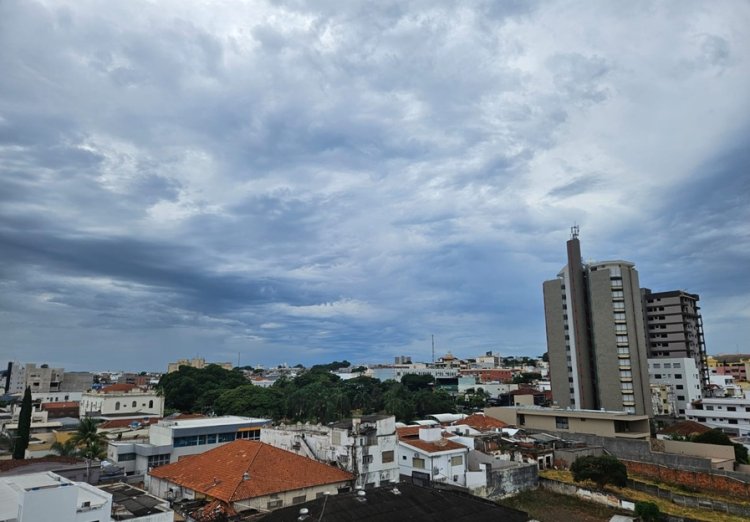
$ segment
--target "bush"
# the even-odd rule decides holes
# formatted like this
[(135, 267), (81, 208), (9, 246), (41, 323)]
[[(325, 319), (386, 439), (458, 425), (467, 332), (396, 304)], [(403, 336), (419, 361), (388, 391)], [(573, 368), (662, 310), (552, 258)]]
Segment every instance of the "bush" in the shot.
[(635, 515), (640, 518), (644, 522), (656, 522), (661, 520), (661, 513), (658, 505), (652, 502), (646, 502), (640, 501), (635, 503)]
[(624, 464), (615, 457), (605, 455), (603, 456), (586, 456), (578, 458), (571, 466), (571, 471), (576, 482), (587, 480), (592, 480), (601, 488), (608, 484), (612, 484), (619, 487), (624, 487), (627, 483), (627, 470)]

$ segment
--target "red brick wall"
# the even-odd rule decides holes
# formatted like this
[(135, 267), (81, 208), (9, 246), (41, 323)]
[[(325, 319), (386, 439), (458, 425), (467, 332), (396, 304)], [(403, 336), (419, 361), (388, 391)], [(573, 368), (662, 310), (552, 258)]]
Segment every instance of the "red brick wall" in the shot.
[(730, 477), (702, 472), (680, 470), (654, 464), (623, 460), (627, 468), (629, 474), (642, 476), (675, 485), (683, 485), (695, 490), (707, 490), (719, 492), (728, 495), (736, 495), (744, 497), (750, 497), (750, 484)]

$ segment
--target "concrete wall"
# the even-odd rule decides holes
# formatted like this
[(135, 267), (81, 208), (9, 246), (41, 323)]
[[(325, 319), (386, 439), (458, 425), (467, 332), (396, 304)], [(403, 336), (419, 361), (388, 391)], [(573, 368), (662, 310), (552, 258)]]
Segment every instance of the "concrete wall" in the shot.
[(735, 458), (734, 447), (711, 444), (688, 442), (683, 441), (663, 440), (664, 446), (664, 452), (687, 455), (706, 458), (727, 459), (733, 460)]

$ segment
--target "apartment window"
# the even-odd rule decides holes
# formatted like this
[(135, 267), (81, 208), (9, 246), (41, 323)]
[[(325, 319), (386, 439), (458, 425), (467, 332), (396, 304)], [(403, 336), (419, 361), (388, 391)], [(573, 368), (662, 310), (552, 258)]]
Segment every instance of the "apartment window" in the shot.
[(619, 347), (618, 350), (618, 355), (622, 355), (629, 356), (629, 348), (627, 347)]
[(731, 424), (738, 424), (738, 420), (736, 419), (728, 419), (728, 423)]
[(613, 267), (609, 268), (611, 278), (618, 278), (622, 276), (621, 271), (621, 267), (617, 266)]
[(569, 429), (569, 422), (567, 417), (557, 417), (555, 418), (556, 424), (556, 428), (559, 429)]
[(170, 454), (163, 454), (161, 455), (154, 455), (148, 457), (148, 467), (153, 468), (163, 465), (168, 464), (170, 459)]
[(619, 359), (618, 363), (620, 368), (629, 368), (631, 365), (631, 363), (629, 359)]
[(615, 331), (618, 333), (627, 332), (627, 325), (625, 324), (616, 324), (615, 327)]
[(674, 363), (673, 367), (676, 368), (681, 368), (681, 363)]
[(623, 379), (623, 378), (628, 379), (632, 378), (632, 372), (629, 370), (620, 370), (620, 378)]
[(634, 395), (632, 394), (623, 394), (622, 397), (623, 402), (634, 402), (635, 400)]
[(732, 412), (736, 411), (736, 407), (732, 406), (728, 406), (727, 409), (727, 411), (734, 411)]
[(451, 457), (451, 466), (459, 466), (463, 465), (463, 456), (459, 455), (460, 456), (455, 456)]
[(660, 363), (654, 363), (653, 366), (654, 369), (659, 369), (661, 367)]
[(626, 320), (626, 316), (624, 312), (615, 312), (614, 315), (614, 320), (617, 321), (624, 321)]
[(633, 383), (621, 383), (621, 390), (633, 390)]
[(682, 375), (680, 374), (675, 374), (674, 377), (676, 379), (682, 379)]
[(267, 509), (273, 509), (278, 508), (283, 506), (283, 500), (279, 499), (277, 500), (272, 500), (268, 501), (267, 505)]
[(416, 457), (415, 456), (412, 460), (412, 467), (418, 469), (424, 469), (425, 467), (425, 459)]
[(306, 495), (300, 495), (292, 498), (292, 504), (297, 504), (304, 503), (306, 500)]
[(618, 301), (617, 301), (613, 303), (613, 309), (617, 311), (618, 310), (625, 310), (625, 306), (624, 302)]
[(136, 401), (132, 401), (132, 405), (131, 406), (132, 408), (136, 408), (137, 407), (137, 403)]
[(236, 433), (219, 433), (218, 436), (218, 442), (220, 443), (225, 442), (229, 442), (234, 441), (236, 437)]
[(676, 389), (680, 390), (684, 389), (684, 386), (682, 385), (678, 385), (680, 384), (676, 385)]
[(525, 415), (523, 414), (519, 414), (518, 417), (518, 421), (519, 425), (524, 426), (525, 424)]
[(706, 405), (705, 408), (707, 410), (714, 410), (714, 406), (712, 405)]
[(670, 368), (672, 367), (671, 363), (664, 363), (664, 368)]
[(371, 455), (364, 455), (363, 458), (363, 463), (367, 464), (373, 462), (373, 456)]
[(677, 396), (677, 400), (682, 401), (684, 401), (685, 400), (685, 396), (679, 395)]
[(621, 290), (613, 290), (612, 293), (612, 297), (615, 298), (623, 298), (624, 296), (623, 291)]
[(661, 379), (662, 377), (662, 375), (660, 374), (655, 374), (654, 377), (656, 379)]
[(120, 410), (120, 403), (118, 400), (115, 404), (115, 410), (118, 411)]
[(394, 461), (394, 453), (393, 449), (388, 451), (383, 451), (381, 455), (381, 459), (382, 463), (389, 463)]

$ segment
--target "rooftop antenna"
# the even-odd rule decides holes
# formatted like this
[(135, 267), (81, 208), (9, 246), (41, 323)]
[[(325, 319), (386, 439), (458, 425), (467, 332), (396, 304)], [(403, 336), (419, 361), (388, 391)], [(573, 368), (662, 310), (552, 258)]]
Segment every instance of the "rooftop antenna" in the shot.
[(577, 239), (579, 235), (579, 226), (576, 224), (573, 225), (570, 230), (571, 232), (571, 239)]
[(435, 359), (435, 349), (434, 334), (431, 335), (432, 343), (432, 362), (434, 365)]

